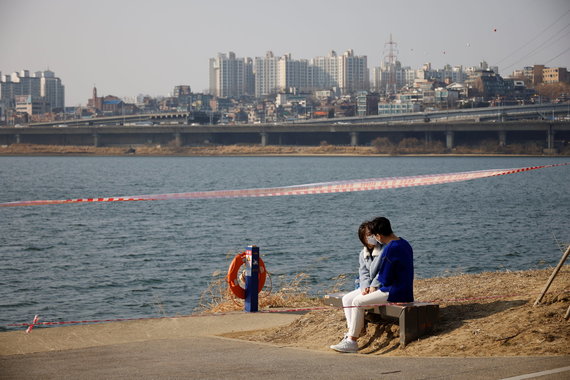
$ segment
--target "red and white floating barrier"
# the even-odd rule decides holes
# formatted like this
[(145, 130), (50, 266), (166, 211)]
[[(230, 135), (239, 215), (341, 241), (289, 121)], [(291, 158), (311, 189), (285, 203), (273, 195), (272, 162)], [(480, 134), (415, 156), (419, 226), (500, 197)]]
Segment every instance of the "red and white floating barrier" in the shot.
[(338, 181), (280, 187), (245, 189), (204, 191), (148, 195), (72, 199), (60, 200), (41, 200), (0, 203), (0, 207), (9, 207), (60, 204), (69, 204), (103, 202), (145, 201), (160, 200), (189, 199), (235, 198), (252, 197), (289, 196), (297, 195), (320, 194), (365, 191), (443, 184), (524, 172), (533, 170), (566, 165), (570, 163), (555, 164), (509, 169), (493, 169), (465, 172), (411, 176), (364, 179)]

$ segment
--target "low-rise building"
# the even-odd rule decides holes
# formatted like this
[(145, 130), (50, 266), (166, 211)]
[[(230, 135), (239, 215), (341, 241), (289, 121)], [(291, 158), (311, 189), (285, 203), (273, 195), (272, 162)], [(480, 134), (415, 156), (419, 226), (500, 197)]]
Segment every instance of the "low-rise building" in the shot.
[(378, 103), (378, 115), (395, 114), (399, 114), (417, 112), (421, 112), (421, 107), (419, 103), (413, 102), (395, 102), (391, 103)]
[(303, 94), (296, 94), (280, 93), (276, 95), (275, 100), (275, 105), (277, 106), (281, 106), (290, 105), (293, 103), (304, 103), (306, 104), (307, 99), (307, 95)]
[(48, 112), (48, 104), (45, 98), (39, 97), (35, 97), (31, 95), (19, 95), (15, 97), (15, 108), (16, 112), (21, 113), (26, 113), (31, 116), (41, 114)]
[(460, 91), (448, 88), (438, 87), (434, 91), (435, 104), (440, 107), (451, 108), (455, 107), (460, 97)]
[(542, 72), (542, 78), (543, 82), (548, 84), (553, 83), (560, 83), (558, 82), (570, 83), (570, 77), (566, 68), (560, 67), (556, 68), (544, 68)]
[(480, 96), (487, 100), (490, 99), (507, 95), (509, 89), (509, 85), (500, 75), (489, 69), (476, 70), (471, 76), (469, 80), (469, 84), (476, 92), (475, 96)]
[(379, 95), (376, 93), (359, 92), (356, 98), (357, 116), (363, 117), (364, 116), (374, 115), (378, 115), (378, 111)]

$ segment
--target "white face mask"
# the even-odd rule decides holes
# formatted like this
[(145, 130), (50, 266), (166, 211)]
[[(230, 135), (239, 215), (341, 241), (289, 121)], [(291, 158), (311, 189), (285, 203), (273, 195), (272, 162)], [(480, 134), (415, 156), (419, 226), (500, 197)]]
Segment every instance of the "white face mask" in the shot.
[(377, 243), (377, 241), (375, 237), (371, 235), (367, 237), (367, 240), (368, 244), (372, 245), (376, 245)]

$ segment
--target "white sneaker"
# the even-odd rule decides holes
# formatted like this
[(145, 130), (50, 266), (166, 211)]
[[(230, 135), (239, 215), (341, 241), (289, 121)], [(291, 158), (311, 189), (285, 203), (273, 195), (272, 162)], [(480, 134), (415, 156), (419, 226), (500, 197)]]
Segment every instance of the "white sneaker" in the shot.
[(358, 350), (358, 346), (357, 342), (347, 337), (345, 337), (341, 342), (335, 345), (331, 345), (330, 348), (336, 351), (346, 353), (356, 353)]

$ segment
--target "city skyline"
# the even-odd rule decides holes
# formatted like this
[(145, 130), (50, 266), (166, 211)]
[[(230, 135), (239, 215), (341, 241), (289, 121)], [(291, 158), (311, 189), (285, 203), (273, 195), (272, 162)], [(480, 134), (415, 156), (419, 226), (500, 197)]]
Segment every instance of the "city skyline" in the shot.
[(215, 55), (232, 51), (242, 57), (260, 57), (270, 50), (279, 56), (290, 53), (295, 60), (327, 55), (332, 49), (339, 53), (352, 48), (357, 55), (367, 56), (369, 69), (379, 66), (390, 34), (398, 45), (398, 59), (406, 66), (417, 68), (429, 61), (435, 68), (447, 65), (477, 66), (481, 60), (499, 68), (500, 74), (505, 76), (517, 69), (535, 64), (566, 67), (570, 61), (570, 5), (564, 1), (479, 1), (475, 10), (455, 1), (438, 1), (437, 5), (414, 1), (398, 4), (368, 1), (351, 2), (349, 11), (344, 2), (334, 1), (290, 2), (283, 6), (256, 1), (207, 3), (166, 1), (159, 8), (148, 2), (99, 2), (95, 8), (90, 2), (62, 0), (44, 3), (37, 0), (7, 1), (0, 3), (0, 12), (4, 15), (0, 30), (0, 70), (3, 76), (19, 70), (41, 71), (49, 69), (55, 72), (66, 87), (66, 105), (85, 104), (95, 84), (101, 93), (131, 98), (142, 92), (153, 96), (167, 96), (176, 85), (190, 85), (195, 93), (209, 89), (208, 62)]

